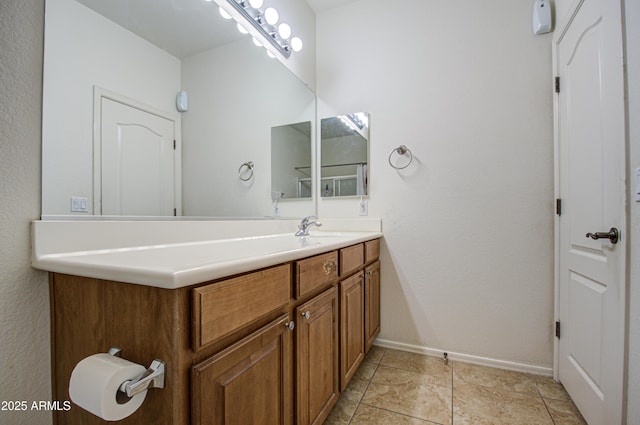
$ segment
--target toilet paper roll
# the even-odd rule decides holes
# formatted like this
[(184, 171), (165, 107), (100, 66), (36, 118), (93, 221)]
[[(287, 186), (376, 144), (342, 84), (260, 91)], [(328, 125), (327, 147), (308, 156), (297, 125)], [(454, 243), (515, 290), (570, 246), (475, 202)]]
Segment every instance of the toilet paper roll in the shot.
[(69, 387), (69, 394), (72, 401), (82, 408), (107, 421), (118, 421), (131, 415), (140, 407), (146, 396), (146, 390), (130, 398), (123, 394), (117, 398), (118, 389), (124, 381), (131, 380), (146, 371), (145, 367), (121, 358), (104, 353), (100, 353), (85, 358), (76, 365), (72, 372)]

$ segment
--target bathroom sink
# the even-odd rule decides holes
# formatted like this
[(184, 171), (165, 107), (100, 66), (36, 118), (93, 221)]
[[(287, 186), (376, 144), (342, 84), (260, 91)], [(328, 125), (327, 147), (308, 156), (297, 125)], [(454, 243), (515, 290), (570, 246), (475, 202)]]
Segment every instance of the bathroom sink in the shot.
[(287, 262), (341, 248), (382, 236), (381, 232), (353, 232), (313, 231), (309, 236), (299, 237), (291, 233), (286, 233), (258, 236), (135, 246), (72, 251), (34, 255), (32, 263), (38, 269), (89, 277), (140, 284), (171, 289), (182, 287), (260, 268)]

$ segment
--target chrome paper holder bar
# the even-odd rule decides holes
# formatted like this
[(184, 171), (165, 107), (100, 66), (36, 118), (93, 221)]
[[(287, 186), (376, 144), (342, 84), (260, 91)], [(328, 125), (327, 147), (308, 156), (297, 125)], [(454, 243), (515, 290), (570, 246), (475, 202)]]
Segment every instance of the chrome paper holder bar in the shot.
[[(147, 370), (138, 376), (130, 380), (124, 381), (120, 386), (119, 391), (127, 395), (127, 397), (132, 397), (141, 392), (154, 388), (164, 388), (165, 380), (165, 362), (155, 358)], [(108, 354), (121, 357), (122, 350), (116, 346), (109, 349)]]

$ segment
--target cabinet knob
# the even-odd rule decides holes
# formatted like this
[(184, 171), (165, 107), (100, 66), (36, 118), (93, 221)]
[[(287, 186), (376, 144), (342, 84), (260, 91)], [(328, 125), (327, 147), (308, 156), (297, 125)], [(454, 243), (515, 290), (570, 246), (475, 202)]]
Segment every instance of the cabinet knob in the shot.
[(295, 322), (293, 321), (291, 321), (284, 324), (286, 329), (287, 328), (289, 331), (293, 331), (295, 327)]
[(308, 320), (309, 320), (310, 316), (310, 312), (308, 311), (302, 313), (302, 317)]
[(337, 265), (335, 260), (333, 259), (327, 259), (323, 265), (323, 270), (326, 275), (331, 275), (335, 273), (337, 269)]

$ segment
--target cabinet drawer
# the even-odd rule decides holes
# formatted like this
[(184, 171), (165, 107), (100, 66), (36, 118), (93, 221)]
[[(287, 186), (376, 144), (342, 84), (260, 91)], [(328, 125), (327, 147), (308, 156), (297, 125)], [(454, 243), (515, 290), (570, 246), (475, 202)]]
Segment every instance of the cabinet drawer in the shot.
[(369, 263), (379, 258), (380, 252), (380, 239), (365, 242), (365, 263)]
[(193, 333), (192, 348), (196, 351), (270, 313), (287, 306), (290, 300), (291, 292), (291, 270), (290, 265), (286, 264), (193, 289), (192, 294), (193, 307), (192, 312)]
[(359, 244), (340, 249), (340, 276), (344, 276), (356, 270), (364, 264), (364, 251), (363, 244)]
[(306, 295), (314, 292), (332, 282), (338, 277), (337, 256), (337, 252), (335, 251), (329, 253), (316, 256), (296, 262), (296, 297), (300, 298)]

